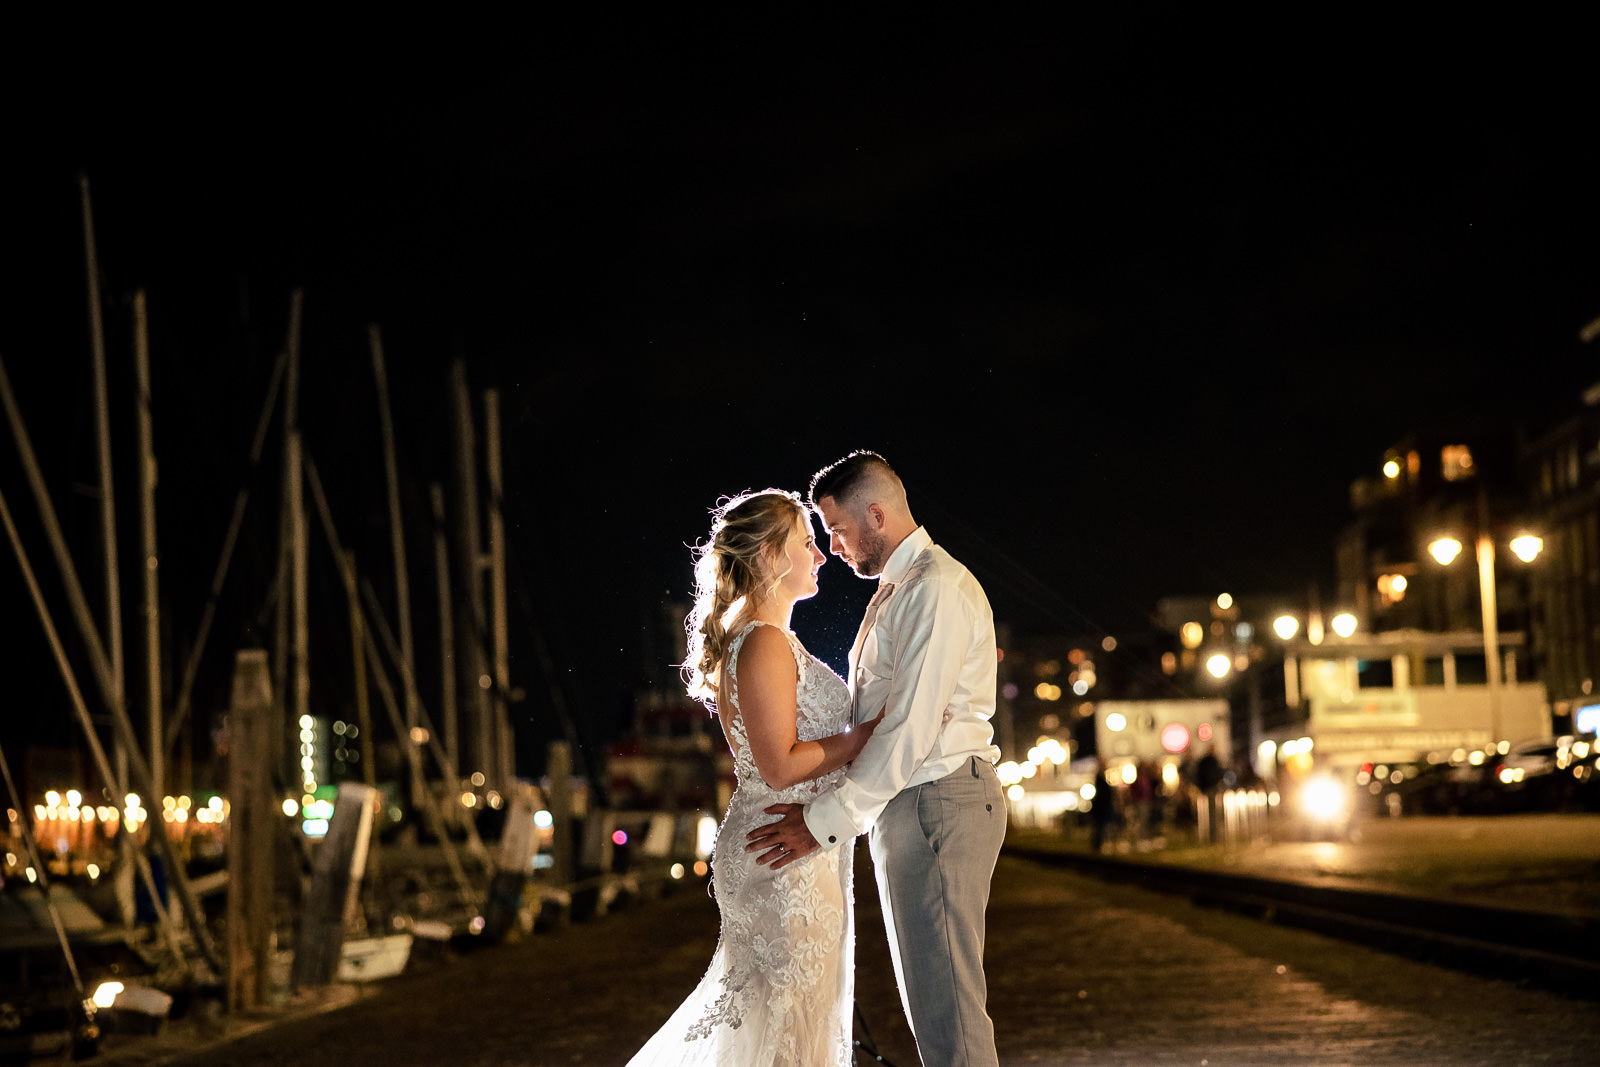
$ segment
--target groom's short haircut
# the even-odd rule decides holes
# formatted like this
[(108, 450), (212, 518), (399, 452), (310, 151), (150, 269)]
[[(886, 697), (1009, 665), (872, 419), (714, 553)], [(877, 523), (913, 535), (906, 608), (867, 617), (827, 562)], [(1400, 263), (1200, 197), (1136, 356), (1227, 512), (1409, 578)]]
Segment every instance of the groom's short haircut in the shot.
[(904, 487), (899, 477), (881, 455), (869, 450), (858, 450), (817, 472), (810, 485), (809, 498), (813, 508), (823, 497), (831, 497), (840, 505), (855, 510), (874, 500), (881, 503), (898, 505), (904, 511), (907, 507)]

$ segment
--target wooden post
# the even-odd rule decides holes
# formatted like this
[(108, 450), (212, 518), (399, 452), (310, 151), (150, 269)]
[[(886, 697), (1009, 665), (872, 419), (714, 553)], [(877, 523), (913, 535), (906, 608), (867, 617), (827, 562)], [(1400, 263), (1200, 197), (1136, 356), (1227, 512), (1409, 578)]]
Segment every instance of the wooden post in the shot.
[(531, 875), (533, 861), (538, 851), (538, 833), (534, 818), (538, 807), (538, 793), (531, 784), (517, 782), (507, 797), (507, 817), (501, 839), (498, 869), (492, 877), (486, 906), (484, 936), (496, 940), (502, 939), (517, 926), (525, 889)]
[(446, 780), (454, 786), (460, 779), (459, 732), (457, 718), (456, 662), (448, 546), (445, 531), (444, 493), (439, 483), (430, 483), (430, 495), (434, 527), (434, 541), (440, 639), (442, 741), (446, 754), (444, 773)]
[(245, 649), (237, 653), (228, 720), (229, 753), (228, 774), (229, 800), (227, 854), (229, 877), (227, 893), (227, 1002), (230, 1011), (248, 1010), (264, 1004), (269, 991), (271, 952), (274, 929), (274, 847), (282, 813), (275, 802), (271, 764), (260, 757), (270, 746), (276, 723), (270, 685), (270, 669), (265, 651)]
[(539, 795), (537, 789), (529, 783), (518, 783), (508, 800), (508, 813), (501, 839), (499, 865), (503, 871), (531, 873), (533, 861), (538, 851), (538, 832), (535, 820), (539, 805)]
[(574, 882), (576, 873), (573, 834), (573, 809), (571, 788), (572, 759), (570, 746), (565, 742), (550, 742), (547, 758), (547, 772), (550, 782), (549, 797), (553, 823), (553, 844), (552, 848), (553, 874), (556, 885), (566, 888)]
[(490, 611), (494, 685), (491, 692), (492, 725), (497, 738), (494, 781), (508, 799), (515, 783), (515, 737), (510, 718), (509, 699), (509, 665), (506, 592), (506, 562), (503, 506), (503, 487), (499, 398), (497, 390), (487, 389), (484, 393), (485, 423), (485, 461), (489, 494), (488, 521), (489, 527)]
[(134, 297), (134, 342), (136, 367), (141, 501), (141, 550), (143, 558), (143, 612), (145, 620), (146, 681), (148, 745), (152, 785), (158, 794), (164, 792), (166, 783), (164, 729), (161, 698), (158, 565), (155, 496), (157, 469), (153, 446), (150, 374), (145, 290), (139, 288)]
[(316, 850), (310, 889), (303, 905), (292, 971), (292, 985), (297, 989), (330, 984), (338, 970), (346, 926), (354, 919), (370, 840), (374, 811), (379, 799), (377, 789), (347, 781), (340, 784), (328, 830)]

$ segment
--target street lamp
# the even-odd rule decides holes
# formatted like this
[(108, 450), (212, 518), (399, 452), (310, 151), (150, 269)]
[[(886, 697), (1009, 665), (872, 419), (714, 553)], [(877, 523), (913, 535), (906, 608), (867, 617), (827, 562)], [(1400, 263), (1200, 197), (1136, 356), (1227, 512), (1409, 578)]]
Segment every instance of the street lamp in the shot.
[(1330, 621), (1331, 626), (1336, 634), (1342, 638), (1350, 638), (1355, 632), (1359, 623), (1354, 614), (1343, 612), (1334, 616)]
[[(1299, 664), (1297, 656), (1289, 649), (1285, 647), (1283, 660), (1286, 707), (1297, 707), (1300, 701)], [(1285, 645), (1294, 638), (1299, 630), (1299, 621), (1295, 615), (1284, 612), (1273, 621), (1274, 632)]]
[(1438, 563), (1444, 566), (1450, 565), (1457, 557), (1462, 549), (1461, 543), (1453, 537), (1442, 537), (1432, 542), (1429, 546), (1429, 551)]
[[(1479, 569), (1480, 593), (1487, 686), (1490, 695), (1492, 741), (1500, 741), (1500, 714), (1499, 691), (1502, 679), (1498, 635), (1498, 615), (1495, 570), (1495, 544), (1489, 528), (1486, 503), (1480, 499), (1479, 531), (1476, 546)], [(1429, 546), (1429, 552), (1442, 566), (1449, 566), (1460, 553), (1463, 545), (1454, 538), (1446, 536), (1435, 540)], [(1524, 563), (1532, 562), (1542, 549), (1542, 540), (1533, 534), (1522, 534), (1511, 542), (1512, 551)]]

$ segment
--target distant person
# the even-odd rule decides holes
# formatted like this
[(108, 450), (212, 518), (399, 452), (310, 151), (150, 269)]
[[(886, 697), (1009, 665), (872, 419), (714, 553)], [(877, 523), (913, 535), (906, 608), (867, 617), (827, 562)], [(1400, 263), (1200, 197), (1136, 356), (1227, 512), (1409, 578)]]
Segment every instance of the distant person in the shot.
[(1138, 760), (1134, 766), (1134, 776), (1127, 788), (1128, 815), (1131, 826), (1131, 835), (1135, 843), (1141, 842), (1147, 837), (1148, 823), (1148, 809), (1154, 793), (1154, 784), (1150, 765), (1147, 760)]
[(737, 783), (719, 833), (712, 881), (721, 916), (718, 945), (704, 979), (630, 1063), (642, 1067), (661, 1065), (849, 1064), (851, 1055), (854, 947), (851, 851), (838, 849), (797, 858), (794, 868), (781, 871), (732, 846), (769, 817), (765, 812), (774, 802), (803, 802), (839, 780), (843, 768), (871, 738), (883, 715), (850, 730), (851, 698), (845, 682), (805, 649), (789, 629), (794, 603), (817, 594), (817, 572), (826, 559), (816, 546), (810, 514), (798, 495), (772, 490), (737, 497), (717, 509), (710, 543), (697, 551), (697, 600), (688, 620), (689, 644), (685, 667), (689, 692), (716, 712), (734, 756)]
[(1223, 783), (1225, 771), (1222, 764), (1215, 753), (1214, 746), (1209, 746), (1196, 765), (1195, 777), (1196, 785), (1201, 793), (1208, 796), (1213, 795)]
[(857, 710), (887, 706), (882, 726), (838, 783), (809, 803), (772, 805), (780, 820), (750, 835), (749, 847), (776, 870), (818, 850), (844, 852), (857, 835), (868, 832), (892, 958), (904, 1007), (924, 1065), (997, 1065), (983, 964), (985, 916), (993, 873), (1006, 830), (1006, 804), (993, 764), (999, 757), (990, 721), (995, 709), (997, 654), (992, 612), (980, 584), (912, 519), (903, 483), (885, 460), (874, 452), (855, 452), (816, 474), (809, 494), (830, 536), (830, 550), (862, 577), (880, 581), (849, 660), (851, 687)]
[(1110, 779), (1106, 762), (1103, 757), (1097, 757), (1094, 784), (1094, 792), (1090, 802), (1091, 836), (1091, 850), (1096, 853), (1103, 851), (1108, 831), (1116, 821), (1116, 791)]
[(1215, 839), (1217, 831), (1217, 810), (1216, 794), (1224, 782), (1225, 771), (1221, 762), (1216, 755), (1214, 745), (1209, 745), (1197, 763), (1195, 770), (1195, 785), (1199, 795), (1196, 801), (1200, 841), (1204, 843)]

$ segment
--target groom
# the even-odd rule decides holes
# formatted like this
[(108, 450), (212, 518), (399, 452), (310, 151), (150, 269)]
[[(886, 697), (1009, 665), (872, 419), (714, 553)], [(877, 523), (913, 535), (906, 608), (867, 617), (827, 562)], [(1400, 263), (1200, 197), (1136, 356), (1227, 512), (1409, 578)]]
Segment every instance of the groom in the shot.
[(993, 765), (1001, 753), (992, 742), (997, 656), (992, 612), (980, 584), (911, 518), (902, 481), (879, 454), (859, 450), (816, 474), (809, 493), (830, 537), (830, 550), (862, 577), (880, 580), (849, 661), (853, 722), (885, 708), (884, 720), (839, 785), (805, 805), (781, 804), (766, 809), (782, 818), (749, 834), (747, 849), (777, 870), (818, 848), (837, 847), (868, 831), (893, 961), (903, 1002), (923, 1063), (930, 1065), (996, 1065), (997, 1059), (983, 967), (985, 916), (992, 876), (1006, 829), (1005, 800)]

